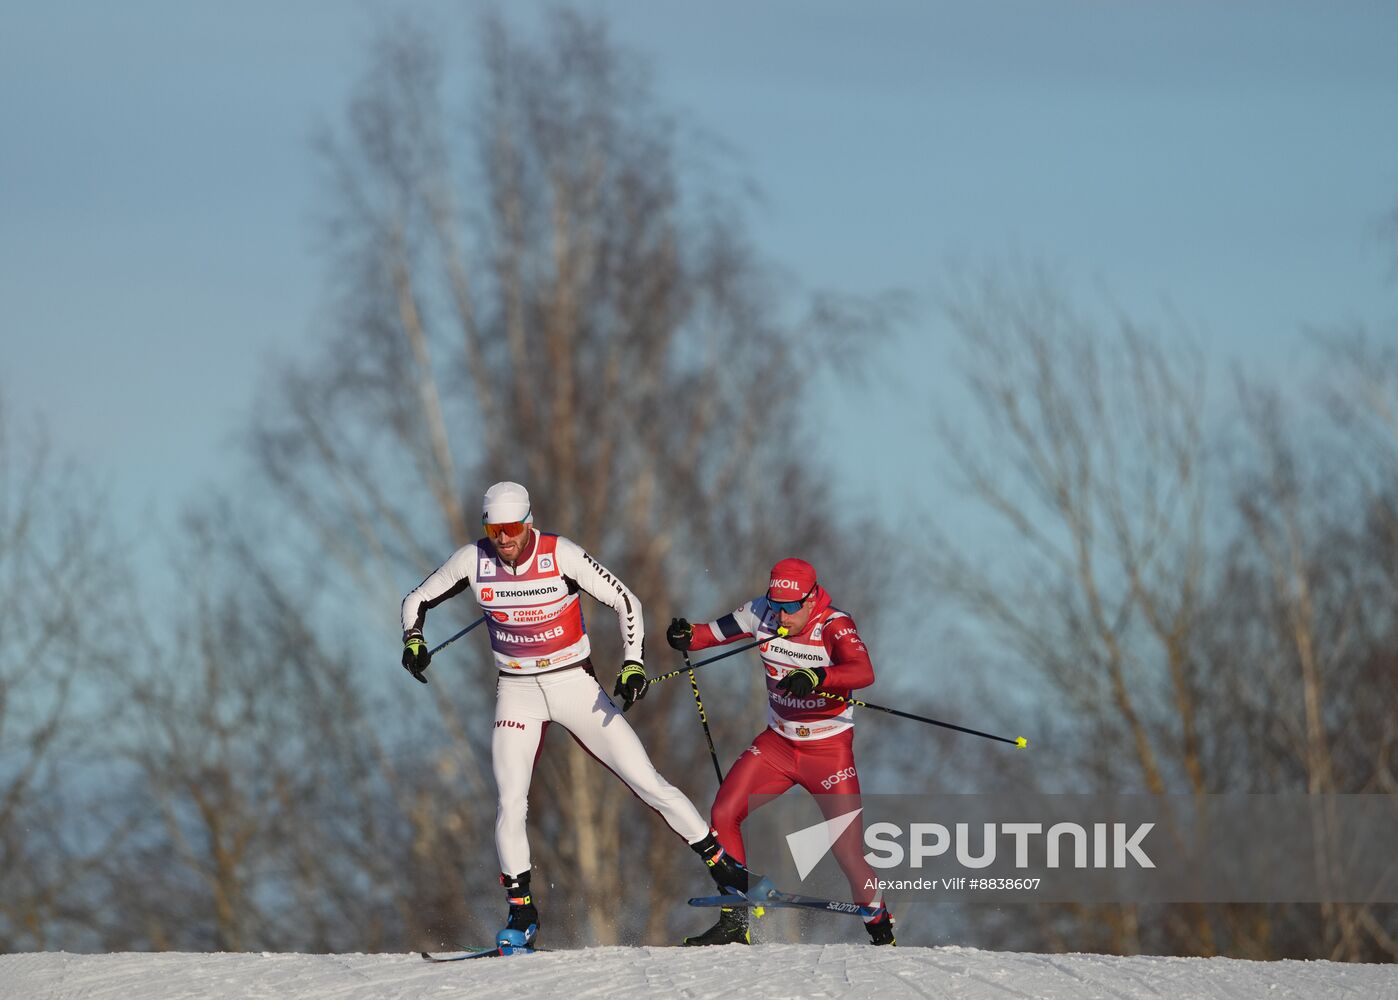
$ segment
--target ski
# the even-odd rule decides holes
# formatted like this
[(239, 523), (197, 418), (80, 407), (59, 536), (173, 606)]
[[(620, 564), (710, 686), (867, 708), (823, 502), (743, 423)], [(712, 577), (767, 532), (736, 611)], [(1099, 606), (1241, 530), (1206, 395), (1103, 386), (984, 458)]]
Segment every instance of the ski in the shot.
[(849, 902), (783, 892), (773, 889), (758, 899), (740, 895), (721, 895), (691, 898), (687, 901), (693, 906), (708, 907), (760, 907), (813, 909), (859, 916), (867, 920), (877, 916), (882, 910)]
[(457, 955), (440, 956), (431, 954), (425, 951), (419, 953), (425, 961), (436, 963), (443, 963), (493, 957), (510, 957), (516, 955), (533, 954), (536, 949), (532, 947), (511, 947), (503, 948), (498, 946), (490, 949)]

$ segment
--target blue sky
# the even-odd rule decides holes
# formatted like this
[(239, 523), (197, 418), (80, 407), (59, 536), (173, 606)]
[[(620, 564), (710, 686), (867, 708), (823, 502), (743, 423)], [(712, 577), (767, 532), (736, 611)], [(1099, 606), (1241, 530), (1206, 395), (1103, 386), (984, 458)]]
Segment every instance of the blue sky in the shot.
[[(758, 246), (803, 285), (867, 293), (897, 286), (926, 297), (948, 262), (1045, 259), (1085, 287), (1101, 282), (1131, 311), (1152, 317), (1167, 301), (1207, 334), (1213, 355), (1263, 373), (1286, 373), (1305, 324), (1392, 320), (1395, 300), (1373, 225), (1398, 202), (1398, 6), (1384, 3), (1058, 3), (596, 2), (581, 6), (611, 13), (616, 38), (650, 58), (661, 98), (724, 141), (765, 195), (751, 218)], [(232, 4), (28, 2), (6, 4), (0, 29), (0, 385), (12, 411), (43, 416), (59, 445), (107, 483), (128, 530), (165, 523), (204, 482), (228, 482), (239, 462), (233, 446), (266, 367), (311, 337), (326, 278), (310, 222), (320, 205), (310, 133), (342, 111), (376, 23), (392, 9), (411, 9), (443, 26), (467, 52), (471, 4), (351, 4), (314, 0)], [(841, 475), (862, 487), (914, 498), (938, 488), (934, 471), (903, 459), (924, 437), (931, 402), (946, 391), (946, 332), (928, 308), (875, 356), (876, 380), (818, 406), (828, 431), (859, 446)], [(546, 7), (517, 4), (515, 19), (536, 20)]]

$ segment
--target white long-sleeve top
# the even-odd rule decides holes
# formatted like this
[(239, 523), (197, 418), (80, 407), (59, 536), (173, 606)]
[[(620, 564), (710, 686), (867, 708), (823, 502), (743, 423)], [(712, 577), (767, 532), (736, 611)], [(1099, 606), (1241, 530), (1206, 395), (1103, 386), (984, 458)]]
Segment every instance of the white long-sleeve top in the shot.
[(581, 590), (615, 611), (621, 631), (625, 660), (643, 660), (644, 626), (641, 603), (625, 584), (572, 540), (531, 528), (532, 538), (522, 557), (512, 566), (499, 559), (491, 542), (485, 537), (460, 548), (402, 600), (401, 612), (402, 629), (423, 628), (427, 611), (470, 587), (486, 616), (491, 644), (499, 670), (512, 674), (540, 673), (576, 664), (591, 654), (578, 594)]

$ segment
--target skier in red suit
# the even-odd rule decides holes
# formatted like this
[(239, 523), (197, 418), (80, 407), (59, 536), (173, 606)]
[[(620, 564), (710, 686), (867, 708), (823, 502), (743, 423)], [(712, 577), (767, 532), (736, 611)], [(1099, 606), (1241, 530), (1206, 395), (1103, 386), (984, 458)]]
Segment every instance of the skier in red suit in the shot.
[[(746, 859), (740, 826), (748, 813), (750, 795), (777, 795), (798, 784), (814, 795), (828, 819), (858, 807), (859, 782), (853, 752), (853, 708), (848, 703), (812, 695), (819, 690), (844, 696), (874, 683), (872, 663), (851, 616), (833, 606), (829, 594), (819, 585), (814, 568), (802, 559), (786, 558), (774, 565), (766, 593), (715, 621), (692, 625), (684, 619), (673, 619), (666, 639), (677, 651), (699, 650), (744, 639), (772, 637), (759, 647), (768, 689), (768, 726), (738, 758), (722, 781), (709, 818), (721, 844), (741, 863)], [(863, 856), (862, 822), (852, 823), (832, 847), (857, 902), (880, 910), (864, 924), (874, 945), (894, 945), (893, 919), (874, 889), (876, 877)], [(724, 908), (716, 925), (703, 934), (685, 939), (688, 945), (750, 943), (747, 908)]]

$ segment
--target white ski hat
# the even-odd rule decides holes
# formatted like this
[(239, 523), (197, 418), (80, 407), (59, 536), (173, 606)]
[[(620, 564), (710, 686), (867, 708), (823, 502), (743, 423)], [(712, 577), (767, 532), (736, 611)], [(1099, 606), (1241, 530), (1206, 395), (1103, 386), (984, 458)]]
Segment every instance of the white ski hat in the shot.
[(504, 480), (493, 485), (485, 492), (482, 523), (495, 524), (518, 522), (533, 522), (529, 492), (520, 484)]

